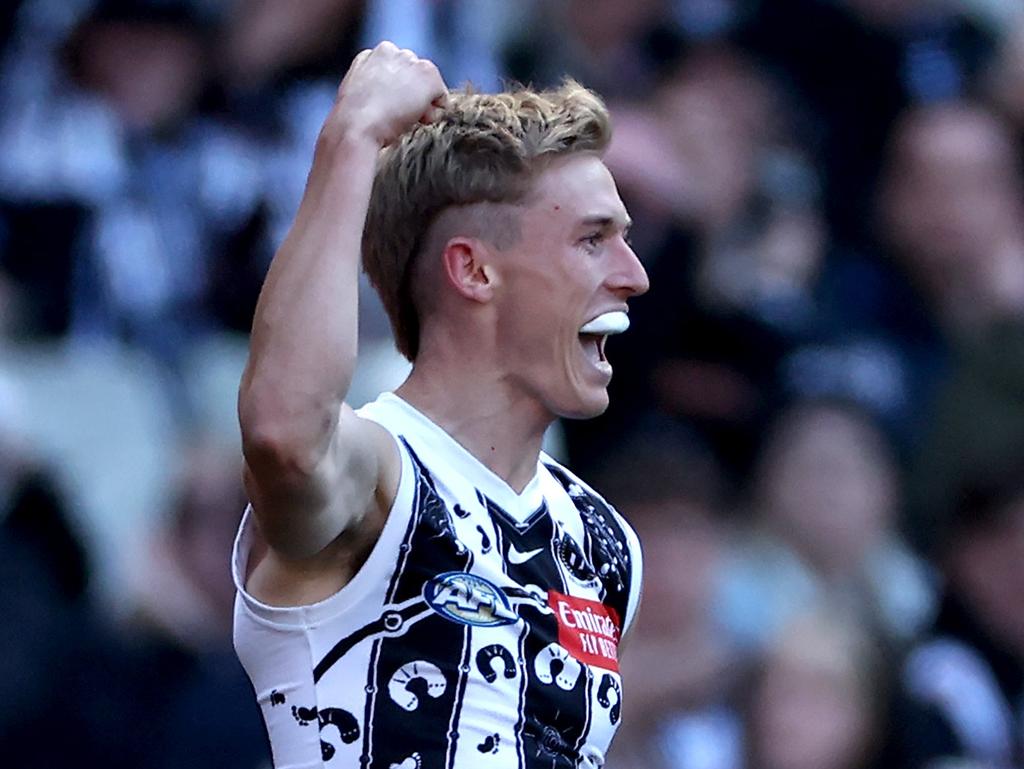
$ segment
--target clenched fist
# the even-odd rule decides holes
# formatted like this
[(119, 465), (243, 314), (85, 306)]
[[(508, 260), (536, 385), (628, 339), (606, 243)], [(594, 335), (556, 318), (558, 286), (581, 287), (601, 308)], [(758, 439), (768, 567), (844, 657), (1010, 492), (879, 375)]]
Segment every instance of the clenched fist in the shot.
[(437, 68), (431, 61), (419, 58), (409, 49), (401, 49), (386, 40), (371, 50), (364, 50), (355, 57), (339, 88), (336, 103), (324, 127), (325, 134), (349, 134), (372, 139), (381, 147), (388, 145), (418, 122), (429, 123), (438, 118), (447, 100), (447, 88)]

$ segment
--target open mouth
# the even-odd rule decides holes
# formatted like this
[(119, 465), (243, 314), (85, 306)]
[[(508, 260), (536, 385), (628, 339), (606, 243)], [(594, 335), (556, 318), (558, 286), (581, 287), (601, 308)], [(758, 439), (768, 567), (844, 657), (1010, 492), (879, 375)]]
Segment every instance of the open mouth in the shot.
[(581, 333), (580, 336), (581, 343), (593, 362), (608, 362), (605, 353), (605, 347), (607, 336), (592, 334), (585, 334)]
[(580, 328), (579, 337), (584, 348), (593, 362), (607, 364), (607, 358), (605, 354), (605, 347), (607, 336), (624, 332), (630, 326), (627, 314), (621, 311), (614, 311), (601, 314), (589, 321)]

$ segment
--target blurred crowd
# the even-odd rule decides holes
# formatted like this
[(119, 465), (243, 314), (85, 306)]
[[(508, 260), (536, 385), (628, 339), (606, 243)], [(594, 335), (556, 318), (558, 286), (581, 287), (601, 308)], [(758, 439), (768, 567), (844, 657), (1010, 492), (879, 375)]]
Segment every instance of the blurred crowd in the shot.
[[(608, 346), (616, 370), (610, 411), (597, 420), (559, 425), (550, 446), (632, 520), (645, 544), (645, 603), (624, 659), (625, 715), (609, 769), (1023, 769), (1024, 760), (1024, 5), (1014, 0), (8, 0), (0, 6), (0, 700), (0, 764), (11, 767), (269, 767), (269, 751), (250, 688), (231, 650), (228, 551), (243, 506), (234, 398), (258, 287), (297, 207), (317, 132), (354, 53), (387, 38), (437, 62), (448, 84), (494, 89), (507, 79), (544, 86), (570, 75), (601, 92), (612, 110), (616, 134), (607, 157), (634, 221), (633, 241), (654, 288), (633, 304), (631, 332)], [(384, 314), (367, 288), (361, 308), (362, 359), (351, 399), (358, 404), (399, 383), (408, 367), (393, 351)]]

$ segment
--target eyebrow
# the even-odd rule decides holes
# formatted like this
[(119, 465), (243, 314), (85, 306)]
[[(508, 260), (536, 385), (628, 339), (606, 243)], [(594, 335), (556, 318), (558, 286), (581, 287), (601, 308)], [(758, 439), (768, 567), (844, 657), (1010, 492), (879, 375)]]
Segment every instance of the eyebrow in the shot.
[(581, 220), (580, 226), (585, 227), (597, 226), (603, 229), (607, 229), (615, 227), (621, 223), (622, 230), (629, 230), (633, 223), (632, 219), (627, 215), (622, 221), (615, 217), (606, 215), (587, 216)]

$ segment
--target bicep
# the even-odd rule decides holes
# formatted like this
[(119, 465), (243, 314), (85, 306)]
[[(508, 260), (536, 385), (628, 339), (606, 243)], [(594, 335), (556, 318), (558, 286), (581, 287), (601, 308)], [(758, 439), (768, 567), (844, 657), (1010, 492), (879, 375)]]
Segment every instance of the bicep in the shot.
[(348, 405), (343, 405), (328, 446), (314, 466), (300, 472), (267, 466), (255, 468), (248, 462), (245, 467), (245, 487), (264, 538), (272, 549), (291, 558), (301, 559), (312, 557), (324, 549), (343, 532), (359, 525), (377, 508), (387, 509), (394, 494), (400, 469), (400, 459), (394, 438), (377, 424), (361, 418)]

